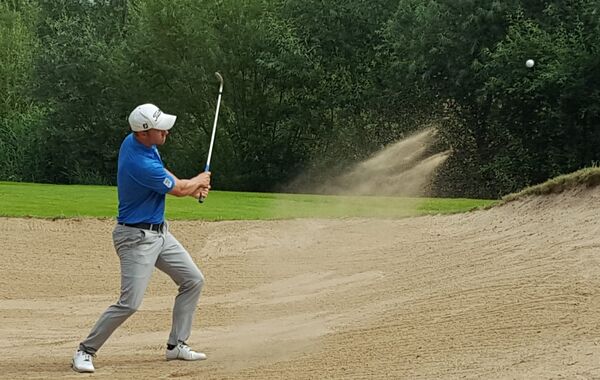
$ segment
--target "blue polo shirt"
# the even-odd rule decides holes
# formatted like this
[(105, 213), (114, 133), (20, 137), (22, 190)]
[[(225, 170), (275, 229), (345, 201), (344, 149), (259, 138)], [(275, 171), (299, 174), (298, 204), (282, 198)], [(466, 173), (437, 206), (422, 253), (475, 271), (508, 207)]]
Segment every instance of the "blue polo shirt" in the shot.
[(123, 223), (147, 223), (158, 224), (164, 222), (165, 194), (174, 188), (175, 180), (165, 169), (156, 146), (147, 147), (139, 142), (131, 132), (124, 140), (119, 150), (117, 179), (119, 206), (117, 221)]

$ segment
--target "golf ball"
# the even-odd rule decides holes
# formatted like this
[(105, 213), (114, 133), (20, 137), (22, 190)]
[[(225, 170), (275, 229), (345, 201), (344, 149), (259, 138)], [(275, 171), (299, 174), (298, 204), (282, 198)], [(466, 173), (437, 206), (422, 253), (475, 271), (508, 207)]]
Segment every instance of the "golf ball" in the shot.
[(526, 64), (526, 67), (531, 68), (533, 67), (535, 63), (533, 59), (528, 59), (525, 64)]

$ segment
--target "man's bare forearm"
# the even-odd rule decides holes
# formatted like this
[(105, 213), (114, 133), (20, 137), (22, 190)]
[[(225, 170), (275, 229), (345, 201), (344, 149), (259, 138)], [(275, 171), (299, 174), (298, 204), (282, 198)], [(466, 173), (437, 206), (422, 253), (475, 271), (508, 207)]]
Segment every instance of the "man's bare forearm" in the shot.
[(190, 179), (181, 179), (177, 178), (174, 174), (167, 170), (168, 173), (172, 175), (175, 179), (175, 186), (169, 193), (175, 196), (181, 197), (186, 196), (194, 196), (203, 190), (207, 189), (206, 190), (210, 189), (210, 172), (201, 173), (194, 177)]

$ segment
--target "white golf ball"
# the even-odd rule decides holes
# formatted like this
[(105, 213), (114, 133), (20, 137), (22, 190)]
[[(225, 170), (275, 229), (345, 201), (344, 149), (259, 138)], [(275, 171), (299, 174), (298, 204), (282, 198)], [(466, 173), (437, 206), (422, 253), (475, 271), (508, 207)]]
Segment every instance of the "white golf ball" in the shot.
[(526, 62), (526, 67), (531, 68), (533, 67), (535, 63), (533, 59), (528, 59)]

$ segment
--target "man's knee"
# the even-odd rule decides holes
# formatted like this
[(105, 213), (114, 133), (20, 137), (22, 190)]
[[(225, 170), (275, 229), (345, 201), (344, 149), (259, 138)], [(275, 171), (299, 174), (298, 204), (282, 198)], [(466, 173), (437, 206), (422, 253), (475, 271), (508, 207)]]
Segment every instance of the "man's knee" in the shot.
[(203, 274), (200, 272), (199, 271), (193, 280), (194, 286), (199, 288), (200, 290), (204, 285), (205, 280)]
[(135, 304), (119, 302), (118, 304), (114, 305), (114, 306), (118, 311), (121, 315), (128, 317), (134, 314), (138, 309), (140, 305), (141, 304)]
[(120, 312), (128, 317), (134, 314), (138, 310), (141, 305), (143, 298), (143, 293), (123, 292), (117, 304), (116, 305)]
[(205, 282), (203, 274), (199, 271), (198, 272), (188, 278), (182, 285), (183, 289), (184, 288), (200, 291), (202, 288)]

